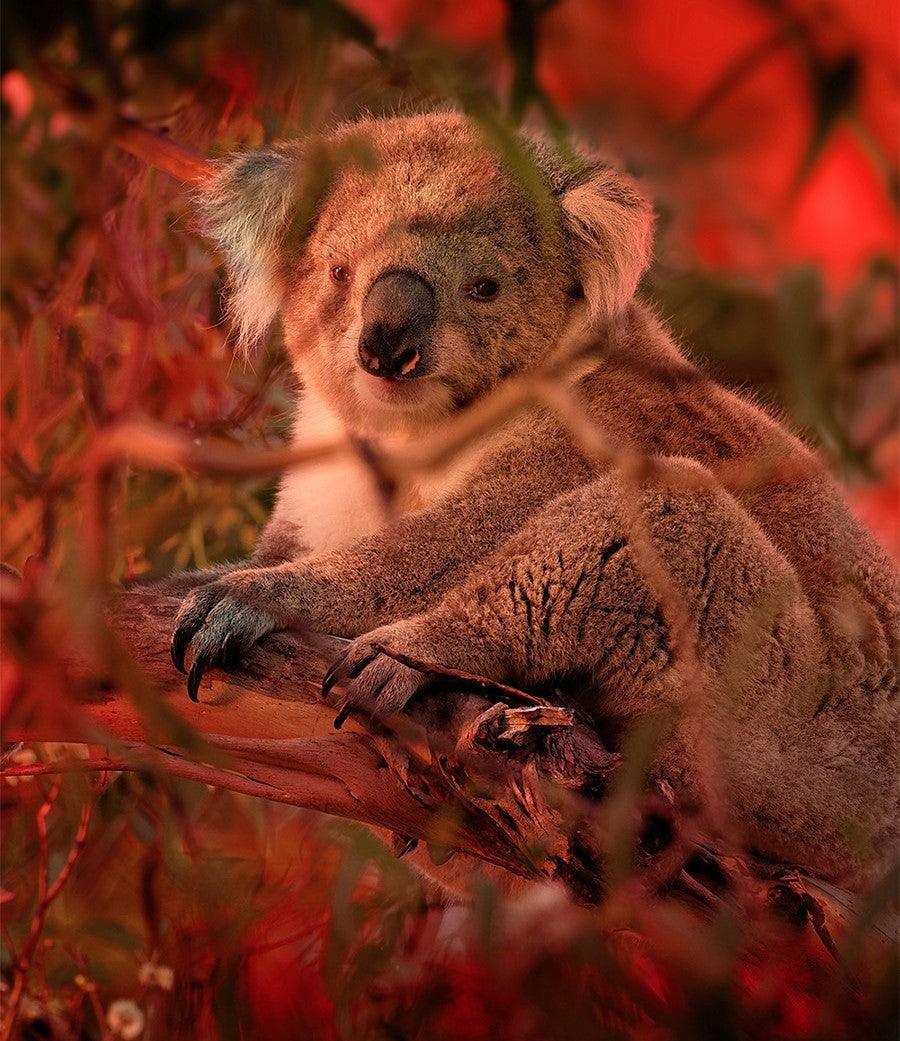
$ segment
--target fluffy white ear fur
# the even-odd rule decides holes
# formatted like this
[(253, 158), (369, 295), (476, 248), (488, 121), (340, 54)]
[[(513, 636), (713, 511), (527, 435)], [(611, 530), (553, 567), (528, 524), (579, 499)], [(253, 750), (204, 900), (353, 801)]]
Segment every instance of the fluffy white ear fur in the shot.
[(631, 179), (604, 165), (595, 165), (589, 176), (561, 193), (561, 203), (576, 252), (576, 261), (590, 317), (594, 319), (609, 318), (619, 313), (633, 296), (640, 278), (650, 263), (652, 253), (654, 216), (651, 205)]
[(300, 178), (301, 147), (297, 142), (286, 145), (244, 153), (223, 163), (213, 181), (198, 197), (201, 231), (216, 243), (225, 260), (230, 282), (227, 310), (236, 330), (239, 347), (246, 351), (264, 334), (276, 316), (284, 298), (285, 288), (281, 257), (283, 243), (289, 227)]

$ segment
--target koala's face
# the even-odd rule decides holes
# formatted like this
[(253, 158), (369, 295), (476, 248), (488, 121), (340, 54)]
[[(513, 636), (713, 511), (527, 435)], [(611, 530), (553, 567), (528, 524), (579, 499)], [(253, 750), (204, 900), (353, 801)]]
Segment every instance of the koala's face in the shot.
[(559, 226), (542, 227), (532, 202), (475, 135), (461, 121), (444, 122), (438, 135), (433, 120), (383, 122), (372, 140), (375, 170), (345, 169), (327, 196), (285, 299), (287, 339), (302, 374), (346, 420), (357, 426), (385, 428), (427, 424), (473, 400), (508, 374), (527, 367), (556, 340), (567, 318), (576, 277), (562, 255)]
[[(597, 242), (595, 228), (579, 217), (576, 227), (566, 201), (594, 183), (583, 177), (566, 185), (564, 175), (546, 174), (554, 205), (539, 212), (533, 199), (464, 117), (443, 114), (362, 122), (338, 132), (328, 142), (332, 150), (365, 152), (368, 161), (343, 164), (319, 203), (309, 236), (294, 254), (272, 230), (291, 219), (291, 187), (302, 159), (290, 151), (263, 153), (238, 161), (212, 215), (213, 230), (229, 255), (237, 290), (234, 309), (239, 322), (253, 326), (277, 298), (283, 312), (287, 344), (299, 373), (353, 429), (369, 432), (418, 429), (432, 424), (486, 392), (509, 374), (529, 369), (549, 353), (577, 308), (601, 311), (595, 299), (610, 292), (615, 240)], [(236, 199), (251, 198), (256, 183), (257, 225), (235, 219)], [(587, 241), (604, 260), (600, 276), (582, 260)], [(635, 194), (624, 201), (647, 222), (647, 207)], [(265, 264), (239, 263), (250, 246)], [(609, 212), (622, 203), (622, 190), (612, 201), (603, 198)]]

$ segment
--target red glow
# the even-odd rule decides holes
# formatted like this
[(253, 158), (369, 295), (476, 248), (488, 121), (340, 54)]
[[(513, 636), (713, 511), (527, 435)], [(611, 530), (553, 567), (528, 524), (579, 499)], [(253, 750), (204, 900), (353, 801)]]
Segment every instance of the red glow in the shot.
[(785, 231), (785, 250), (792, 260), (817, 262), (830, 277), (833, 287), (839, 290), (847, 288), (860, 273), (866, 262), (873, 254), (884, 253), (896, 256), (898, 247), (898, 232), (896, 214), (887, 197), (883, 181), (848, 128), (842, 127), (835, 132), (806, 181), (792, 209)]

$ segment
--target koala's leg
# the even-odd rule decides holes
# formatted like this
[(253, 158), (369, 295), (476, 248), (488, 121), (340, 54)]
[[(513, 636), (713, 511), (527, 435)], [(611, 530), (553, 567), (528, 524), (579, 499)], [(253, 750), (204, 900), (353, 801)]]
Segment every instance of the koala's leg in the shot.
[[(897, 810), (893, 773), (897, 752), (896, 717), (885, 708), (891, 692), (867, 690), (861, 673), (843, 670), (841, 696), (834, 700), (835, 666), (829, 659), (829, 631), (807, 600), (791, 567), (734, 499), (716, 485), (686, 487), (686, 480), (709, 477), (697, 464), (671, 460), (672, 480), (644, 485), (637, 495), (647, 531), (691, 620), (695, 653), (706, 679), (684, 670), (687, 662), (673, 641), (664, 610), (634, 539), (628, 488), (614, 472), (554, 501), (464, 583), (424, 614), (380, 628), (355, 642), (330, 679), (344, 682), (348, 706), (369, 712), (394, 713), (422, 687), (423, 675), (374, 650), (377, 644), (412, 657), (527, 687), (580, 676), (585, 706), (623, 726), (650, 713), (669, 713), (673, 726), (658, 751), (653, 771), (671, 781), (683, 797), (703, 803), (710, 794), (710, 777), (721, 783), (736, 823), (750, 846), (833, 877), (849, 878), (864, 858), (864, 840), (855, 846), (849, 836), (883, 838)], [(884, 637), (874, 635), (870, 645), (860, 644), (860, 655), (886, 655)]]

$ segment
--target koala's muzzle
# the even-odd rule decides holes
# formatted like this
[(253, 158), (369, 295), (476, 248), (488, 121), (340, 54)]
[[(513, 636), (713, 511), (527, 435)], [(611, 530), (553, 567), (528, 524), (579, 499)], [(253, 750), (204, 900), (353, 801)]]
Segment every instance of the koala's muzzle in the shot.
[(372, 284), (365, 298), (362, 310), (363, 326), (358, 347), (359, 364), (370, 374), (387, 379), (412, 379), (426, 374), (429, 367), (426, 355), (431, 342), (437, 309), (434, 291), (422, 277), (410, 271), (390, 270), (380, 275)]

